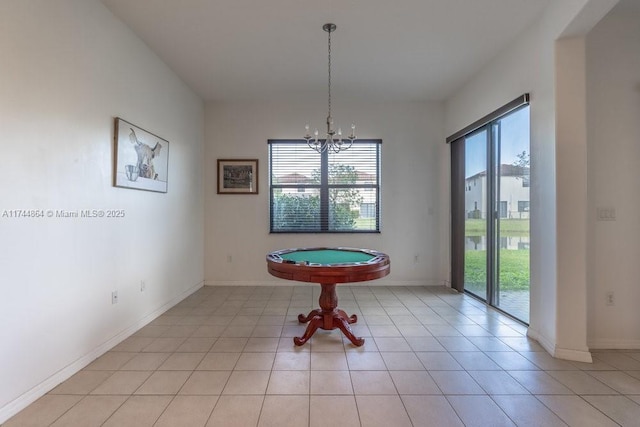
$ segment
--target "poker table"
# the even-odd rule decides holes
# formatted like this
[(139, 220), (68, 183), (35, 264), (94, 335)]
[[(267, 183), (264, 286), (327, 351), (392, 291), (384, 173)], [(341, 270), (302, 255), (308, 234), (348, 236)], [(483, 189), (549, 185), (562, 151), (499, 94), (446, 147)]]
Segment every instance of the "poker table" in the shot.
[(320, 308), (312, 310), (308, 315), (301, 314), (297, 317), (300, 323), (309, 323), (303, 337), (294, 337), (294, 343), (300, 346), (308, 341), (318, 328), (325, 330), (331, 330), (339, 328), (354, 345), (360, 346), (364, 343), (364, 339), (355, 336), (352, 331), (350, 325), (357, 322), (357, 315), (348, 316), (343, 310), (338, 309), (338, 299), (336, 291), (336, 284), (367, 281), (377, 279), (388, 275), (390, 271), (390, 260), (388, 255), (374, 250), (350, 248), (297, 248), (280, 250), (269, 253), (266, 258), (269, 272), (273, 276), (288, 280), (316, 283), (321, 285), (321, 293), (319, 299)]

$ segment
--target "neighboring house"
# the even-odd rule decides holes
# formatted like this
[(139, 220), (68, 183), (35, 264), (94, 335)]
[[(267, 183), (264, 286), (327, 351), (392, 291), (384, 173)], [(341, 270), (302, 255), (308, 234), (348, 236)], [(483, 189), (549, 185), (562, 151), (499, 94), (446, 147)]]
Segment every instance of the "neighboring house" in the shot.
[(310, 178), (302, 174), (296, 173), (292, 173), (275, 178), (276, 184), (285, 185), (291, 185), (300, 184), (299, 187), (282, 188), (280, 193), (292, 196), (307, 197), (315, 195), (319, 195), (319, 189), (305, 187), (310, 184), (314, 184), (314, 181)]
[[(500, 193), (499, 218), (512, 219), (528, 219), (530, 198), (529, 191), (529, 168), (525, 167), (507, 164), (500, 165)], [(487, 206), (486, 181), (486, 171), (482, 171), (465, 179), (465, 216), (470, 219), (474, 218), (481, 219), (485, 219)]]
[[(280, 193), (291, 196), (306, 197), (315, 196), (319, 195), (319, 189), (306, 187), (308, 185), (317, 183), (313, 179), (302, 174), (296, 173), (291, 173), (276, 178), (275, 183), (281, 185), (293, 185), (300, 184), (296, 187), (281, 188)], [(362, 188), (358, 190), (362, 201), (359, 206), (351, 206), (351, 210), (359, 210), (359, 217), (364, 218), (375, 218), (376, 214), (376, 202), (377, 200), (375, 188)], [(357, 177), (357, 181), (354, 185), (363, 185), (376, 184), (376, 175), (364, 172), (356, 171)]]
[[(362, 198), (362, 202), (360, 203), (359, 216), (362, 218), (376, 218), (376, 210), (377, 196), (376, 189), (372, 188), (360, 189), (360, 195)], [(363, 172), (357, 171), (357, 184), (376, 184), (376, 175)]]

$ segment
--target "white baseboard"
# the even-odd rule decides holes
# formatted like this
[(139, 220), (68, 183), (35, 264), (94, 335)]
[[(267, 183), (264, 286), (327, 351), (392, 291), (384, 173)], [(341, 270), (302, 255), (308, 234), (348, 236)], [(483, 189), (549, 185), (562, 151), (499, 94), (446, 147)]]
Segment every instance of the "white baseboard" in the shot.
[(555, 352), (555, 342), (547, 338), (541, 334), (536, 330), (535, 330), (530, 327), (527, 330), (527, 336), (535, 340), (552, 356)]
[(640, 340), (634, 339), (597, 339), (588, 341), (589, 348), (603, 350), (601, 349), (630, 350), (636, 350), (640, 349)]
[[(309, 283), (285, 280), (253, 281), (234, 281), (212, 280), (207, 280), (203, 283), (207, 286), (229, 286), (233, 287), (250, 286), (258, 287), (275, 286), (307, 286), (311, 284)], [(445, 281), (441, 280), (428, 280), (406, 281), (390, 280), (381, 279), (377, 280), (363, 282), (347, 283), (343, 285), (352, 286), (403, 286), (408, 287), (425, 286), (429, 287), (434, 286), (445, 286)]]
[(589, 363), (593, 362), (592, 356), (590, 351), (586, 350), (578, 350), (570, 349), (556, 348), (555, 354), (553, 356), (559, 359), (580, 362)]
[(556, 358), (565, 360), (589, 363), (592, 363), (592, 357), (590, 351), (587, 349), (581, 350), (561, 348), (557, 346), (555, 342), (542, 335), (537, 331), (530, 328), (527, 331), (527, 336), (535, 340), (552, 356)]
[(78, 359), (49, 377), (45, 380), (21, 395), (1, 408), (0, 409), (0, 425), (34, 402), (61, 383), (66, 380), (114, 347), (158, 317), (172, 307), (202, 287), (205, 282), (200, 282), (183, 292), (152, 312), (148, 314), (127, 328)]
[(238, 287), (245, 287), (249, 286), (254, 287), (280, 286), (305, 285), (301, 282), (288, 281), (284, 280), (278, 281), (235, 281), (213, 280), (207, 280), (204, 282), (205, 286), (219, 287), (223, 286)]

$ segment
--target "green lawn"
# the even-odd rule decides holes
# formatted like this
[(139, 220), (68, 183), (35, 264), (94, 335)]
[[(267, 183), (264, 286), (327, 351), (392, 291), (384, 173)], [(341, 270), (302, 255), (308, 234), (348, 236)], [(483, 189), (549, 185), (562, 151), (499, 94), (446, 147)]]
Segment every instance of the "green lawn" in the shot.
[[(528, 236), (530, 231), (530, 223), (528, 219), (502, 219), (499, 221), (500, 229), (500, 236)], [(482, 219), (465, 219), (465, 236), (482, 236), (486, 235), (486, 220)]]
[(355, 219), (355, 229), (358, 230), (375, 230), (376, 226), (376, 219), (374, 218), (363, 218), (359, 217)]
[[(519, 291), (529, 289), (530, 283), (529, 254), (530, 250), (508, 250), (502, 249), (499, 254), (500, 264), (500, 270), (499, 277), (500, 289), (504, 291)], [(465, 286), (472, 288), (477, 288), (484, 289), (486, 281), (486, 251), (482, 250), (470, 250), (465, 252)]]
[[(530, 282), (529, 265), (529, 250), (511, 250), (501, 249), (500, 254), (500, 274), (499, 278), (501, 290), (508, 291), (525, 290), (529, 289)], [(486, 250), (467, 250), (465, 254), (465, 286), (472, 289), (484, 289), (486, 281)], [(501, 219), (500, 224), (500, 236), (529, 236), (529, 220), (513, 219)], [(466, 237), (486, 235), (486, 220), (466, 219), (465, 224)], [(369, 218), (356, 218), (356, 229), (375, 229), (375, 219)]]

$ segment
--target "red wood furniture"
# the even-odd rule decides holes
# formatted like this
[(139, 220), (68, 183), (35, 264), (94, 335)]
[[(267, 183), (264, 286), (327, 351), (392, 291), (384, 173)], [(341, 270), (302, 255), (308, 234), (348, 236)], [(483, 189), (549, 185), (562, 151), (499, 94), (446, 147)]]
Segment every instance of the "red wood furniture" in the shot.
[(294, 337), (294, 344), (300, 346), (307, 342), (317, 329), (331, 330), (339, 328), (350, 341), (356, 346), (362, 346), (365, 340), (354, 335), (349, 325), (357, 322), (357, 315), (348, 316), (344, 311), (337, 308), (338, 300), (336, 289), (336, 284), (374, 280), (388, 275), (390, 271), (390, 260), (388, 255), (372, 250), (348, 248), (303, 248), (276, 251), (267, 255), (268, 270), (271, 275), (284, 279), (298, 281), (319, 283), (321, 287), (321, 294), (319, 298), (320, 308), (311, 311), (308, 315), (301, 314), (297, 317), (300, 323), (309, 323), (303, 337)]

